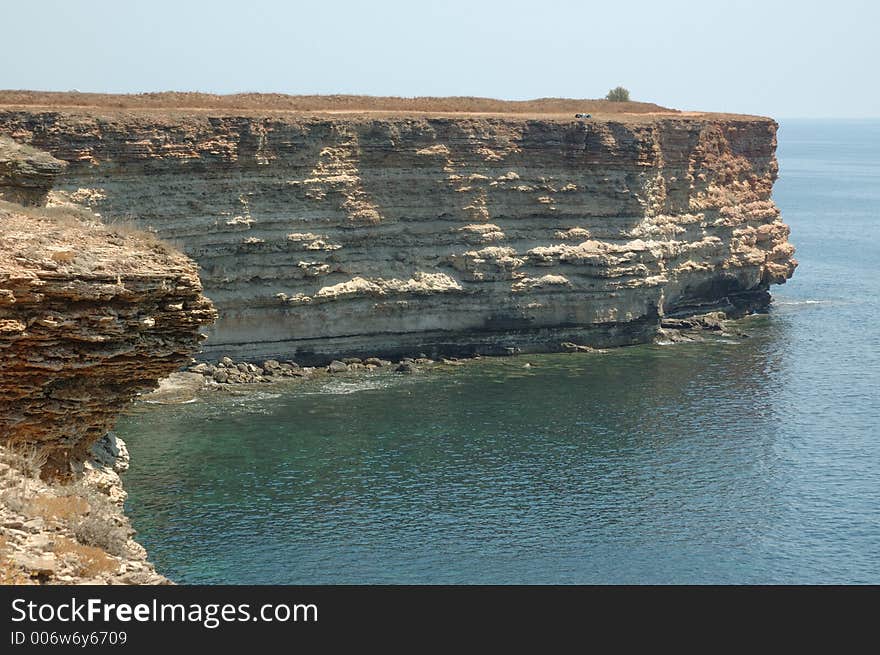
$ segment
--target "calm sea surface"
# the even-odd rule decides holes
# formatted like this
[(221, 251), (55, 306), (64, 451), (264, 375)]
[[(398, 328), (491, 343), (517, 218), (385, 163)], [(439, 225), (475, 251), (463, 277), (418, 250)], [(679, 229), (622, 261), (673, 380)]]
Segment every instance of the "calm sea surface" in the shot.
[(391, 375), (329, 380), (176, 406), (137, 406), (119, 424), (119, 435), (129, 443), (134, 465), (125, 478), (134, 525), (160, 571), (180, 583), (880, 583), (880, 140), (880, 122), (782, 121), (779, 137), (780, 177), (774, 195), (792, 229), (800, 266), (789, 284), (775, 288), (772, 313), (742, 322), (749, 337), (698, 344), (632, 347), (598, 355), (560, 355), (498, 359), (412, 376)]

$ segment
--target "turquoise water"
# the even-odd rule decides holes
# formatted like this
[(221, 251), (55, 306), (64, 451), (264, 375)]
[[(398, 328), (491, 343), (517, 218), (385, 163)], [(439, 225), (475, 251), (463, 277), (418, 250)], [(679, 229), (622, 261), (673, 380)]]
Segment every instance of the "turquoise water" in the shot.
[(138, 406), (121, 421), (118, 433), (128, 442), (134, 463), (126, 478), (128, 509), (141, 538), (161, 572), (181, 583), (880, 583), (880, 349), (880, 263), (880, 122), (783, 121), (779, 136), (781, 173), (774, 195), (793, 231), (801, 265), (788, 285), (775, 288), (773, 312), (741, 323), (748, 337), (674, 346), (638, 346), (595, 355), (562, 355), (494, 359), (409, 377), (387, 374), (317, 382), (240, 397), (219, 397), (179, 406)]

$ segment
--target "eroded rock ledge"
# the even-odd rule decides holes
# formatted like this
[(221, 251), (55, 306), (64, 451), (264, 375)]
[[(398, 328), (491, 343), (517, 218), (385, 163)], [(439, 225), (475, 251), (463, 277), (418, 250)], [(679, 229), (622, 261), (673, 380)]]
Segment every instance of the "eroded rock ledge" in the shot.
[(0, 136), (0, 200), (31, 206), (44, 205), (48, 194), (56, 178), (66, 168), (66, 162), (57, 159), (45, 152), (16, 142), (6, 137)]
[(381, 113), (336, 114), (274, 111), (109, 109), (19, 107), (0, 110), (0, 130), (46, 149), (70, 165), (60, 180), (64, 191), (108, 216), (127, 216), (181, 247), (201, 265), (204, 287), (221, 312), (205, 346), (205, 357), (257, 361), (273, 358), (315, 365), (346, 357), (458, 356), (559, 350), (564, 342), (599, 347), (651, 341), (664, 316), (715, 311), (744, 312), (769, 303), (768, 285), (786, 281), (797, 263), (770, 191), (777, 174), (775, 123), (767, 118), (693, 113), (594, 114), (593, 120), (575, 120), (569, 116), (461, 115)]
[(0, 430), (7, 443), (38, 446), (48, 454), (47, 467), (62, 474), (69, 470), (69, 463), (83, 460), (94, 442), (111, 429), (120, 411), (138, 393), (155, 387), (158, 380), (188, 362), (201, 340), (198, 329), (213, 318), (215, 312), (203, 294), (194, 263), (155, 239), (132, 230), (120, 230), (104, 226), (87, 213), (64, 207), (26, 210), (18, 205), (0, 204)]

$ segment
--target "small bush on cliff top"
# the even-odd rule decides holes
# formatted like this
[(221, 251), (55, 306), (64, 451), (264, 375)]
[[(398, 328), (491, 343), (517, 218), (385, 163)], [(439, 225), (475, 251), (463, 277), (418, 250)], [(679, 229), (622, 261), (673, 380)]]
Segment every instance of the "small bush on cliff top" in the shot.
[(630, 95), (629, 90), (621, 86), (618, 86), (608, 92), (605, 99), (609, 101), (618, 102), (630, 102)]

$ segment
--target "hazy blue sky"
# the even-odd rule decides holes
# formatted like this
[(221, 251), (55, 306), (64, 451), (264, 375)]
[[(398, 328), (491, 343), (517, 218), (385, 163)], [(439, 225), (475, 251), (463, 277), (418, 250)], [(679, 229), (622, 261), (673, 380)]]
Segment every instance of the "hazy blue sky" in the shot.
[(878, 4), (867, 1), (680, 0), (638, 1), (541, 0), (537, 1), (392, 0), (303, 2), (274, 0), (151, 1), (121, 0), (0, 0), (4, 30), (0, 88), (129, 92), (165, 90), (198, 90), (212, 92), (359, 93), (379, 95), (473, 95), (517, 99), (552, 96), (600, 97), (618, 83), (630, 88), (633, 98), (681, 108), (757, 113), (783, 117), (810, 116), (880, 116)]

